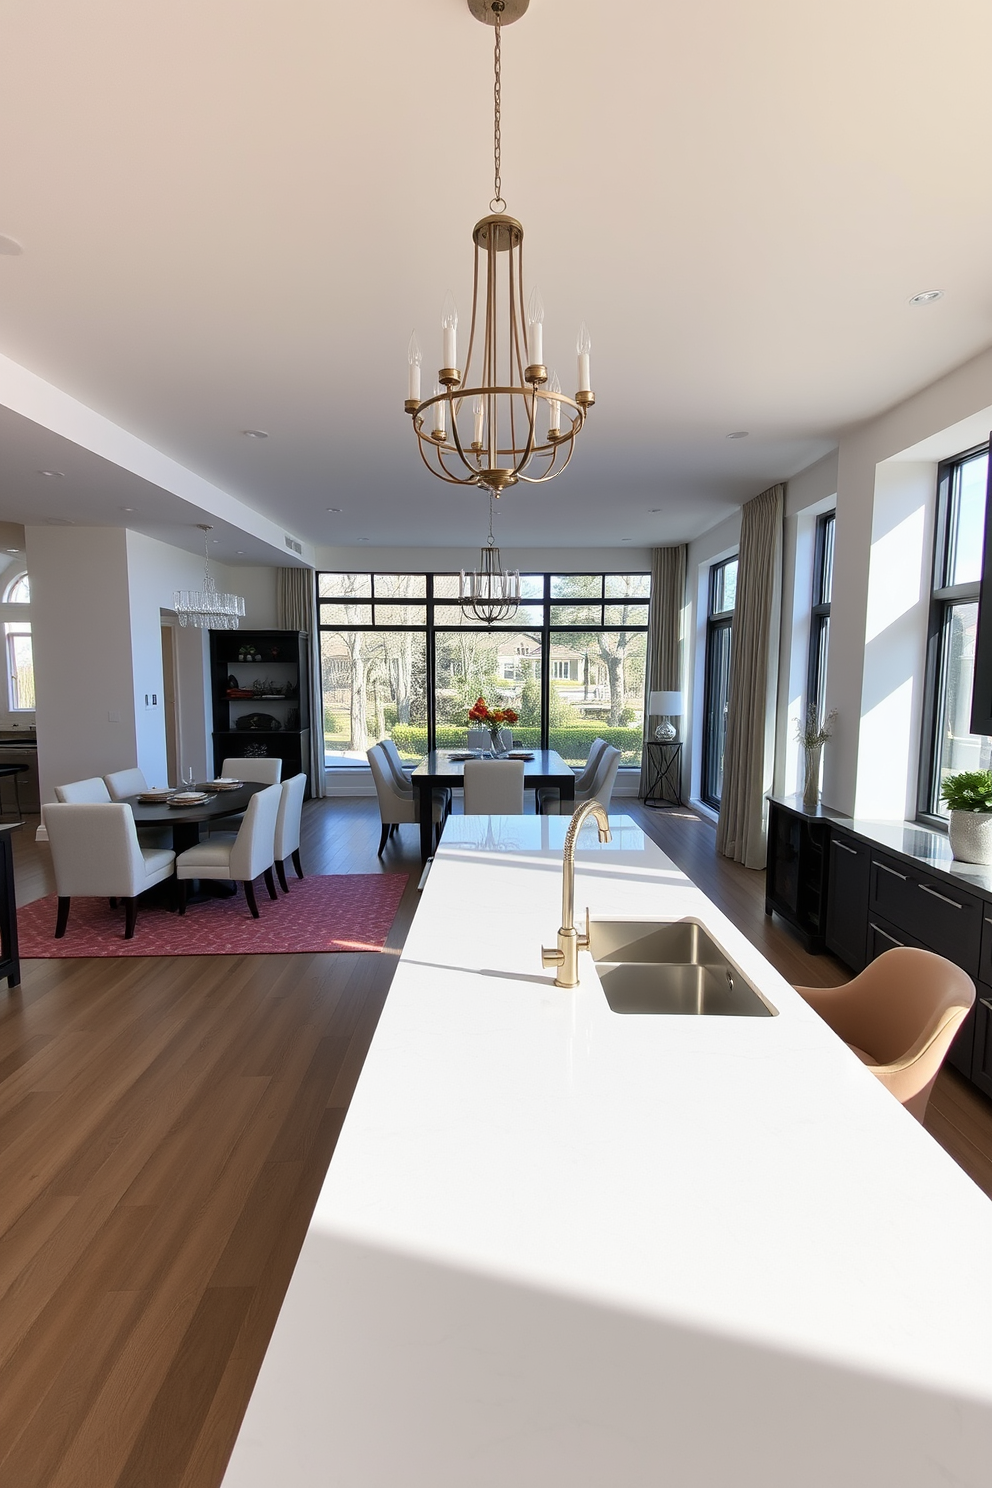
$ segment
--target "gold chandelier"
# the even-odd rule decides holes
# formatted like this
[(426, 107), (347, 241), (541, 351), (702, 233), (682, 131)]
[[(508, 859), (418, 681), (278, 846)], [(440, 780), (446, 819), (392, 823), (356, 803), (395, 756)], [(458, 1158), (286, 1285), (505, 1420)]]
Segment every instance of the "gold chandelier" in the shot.
[(443, 360), (432, 395), (421, 400), (422, 354), (414, 333), (408, 348), (409, 383), (405, 411), (411, 415), (422, 459), (434, 475), (453, 484), (482, 487), (496, 497), (516, 482), (542, 483), (560, 474), (570, 462), (574, 443), (595, 400), (589, 374), (591, 342), (584, 324), (577, 335), (578, 389), (573, 399), (562, 392), (556, 373), (549, 379), (543, 356), (543, 305), (536, 289), (525, 302), (522, 260), (523, 226), (505, 214), (506, 204), (501, 195), (501, 29), (524, 13), (530, 0), (467, 0), (474, 17), (495, 27), (494, 66), (494, 194), (488, 214), (472, 230), (475, 246), (472, 313), (464, 372), (457, 365), (457, 312), (449, 294), (442, 310)]

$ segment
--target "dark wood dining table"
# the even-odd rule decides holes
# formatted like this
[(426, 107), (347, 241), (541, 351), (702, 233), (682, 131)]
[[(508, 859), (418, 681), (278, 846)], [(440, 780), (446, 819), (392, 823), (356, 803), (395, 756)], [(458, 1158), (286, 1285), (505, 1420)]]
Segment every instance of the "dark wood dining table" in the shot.
[[(453, 759), (452, 755), (463, 751), (436, 750), (429, 753), (412, 772), (413, 789), (418, 792), (421, 852), (422, 861), (426, 862), (431, 853), (433, 824), (431, 791), (438, 786), (459, 786), (464, 780), (464, 761)], [(524, 761), (524, 789), (536, 789), (542, 786), (552, 786), (557, 788), (563, 801), (574, 801), (575, 776), (572, 770), (556, 751), (535, 749), (531, 760)]]
[[(131, 807), (136, 826), (151, 825), (167, 825), (172, 831), (173, 850), (178, 854), (196, 845), (200, 838), (200, 826), (216, 819), (244, 811), (253, 795), (266, 787), (262, 782), (245, 782), (237, 789), (217, 791), (206, 801), (191, 807), (172, 807), (165, 801), (154, 803), (144, 802), (137, 796), (126, 798), (126, 803)], [(208, 790), (208, 785), (194, 785), (195, 790)]]

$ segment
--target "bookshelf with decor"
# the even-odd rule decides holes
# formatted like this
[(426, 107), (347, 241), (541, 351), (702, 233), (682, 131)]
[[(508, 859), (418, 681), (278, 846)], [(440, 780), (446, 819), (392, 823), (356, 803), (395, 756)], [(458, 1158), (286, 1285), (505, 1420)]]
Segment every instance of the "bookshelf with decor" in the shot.
[(288, 630), (212, 631), (210, 638), (213, 721), (213, 769), (219, 774), (225, 757), (258, 757), (281, 758), (283, 780), (302, 771), (307, 773), (309, 794), (310, 722), (309, 691), (309, 637), (306, 632)]

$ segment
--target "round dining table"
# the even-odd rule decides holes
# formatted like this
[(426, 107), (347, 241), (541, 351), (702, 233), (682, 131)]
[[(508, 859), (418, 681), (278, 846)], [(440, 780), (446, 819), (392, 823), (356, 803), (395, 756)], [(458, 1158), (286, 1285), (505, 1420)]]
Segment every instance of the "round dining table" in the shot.
[[(167, 801), (153, 802), (142, 801), (139, 796), (128, 797), (125, 802), (131, 807), (136, 826), (165, 825), (171, 829), (173, 850), (178, 854), (197, 844), (202, 826), (220, 818), (243, 812), (254, 794), (267, 787), (261, 782), (245, 782), (238, 788), (212, 792), (207, 800), (193, 806), (170, 806)], [(195, 785), (195, 790), (208, 790), (207, 785)]]

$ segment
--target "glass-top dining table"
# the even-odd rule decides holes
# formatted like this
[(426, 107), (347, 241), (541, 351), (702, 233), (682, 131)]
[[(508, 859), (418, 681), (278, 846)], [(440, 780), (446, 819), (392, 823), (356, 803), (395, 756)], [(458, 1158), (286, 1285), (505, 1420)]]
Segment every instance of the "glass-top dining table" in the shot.
[[(438, 786), (460, 786), (464, 778), (464, 759), (451, 758), (465, 751), (434, 750), (430, 752), (412, 772), (413, 788), (418, 795), (421, 851), (422, 862), (426, 862), (431, 855), (433, 826), (431, 791)], [(575, 776), (572, 770), (555, 750), (534, 749), (532, 759), (524, 761), (524, 788), (535, 790), (539, 787), (557, 787), (563, 801), (574, 801)]]

